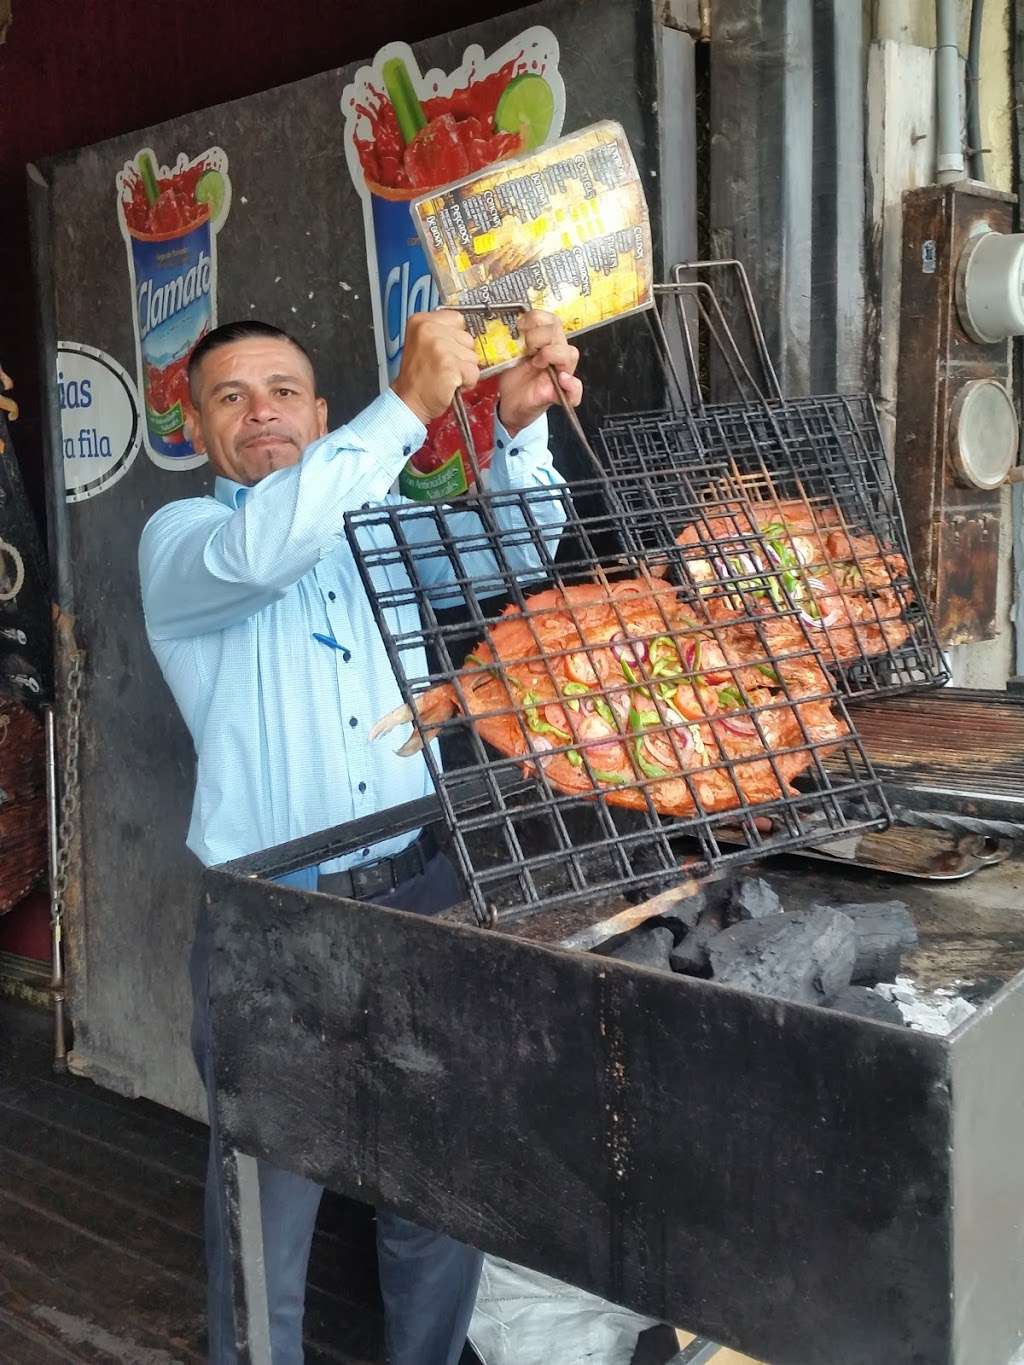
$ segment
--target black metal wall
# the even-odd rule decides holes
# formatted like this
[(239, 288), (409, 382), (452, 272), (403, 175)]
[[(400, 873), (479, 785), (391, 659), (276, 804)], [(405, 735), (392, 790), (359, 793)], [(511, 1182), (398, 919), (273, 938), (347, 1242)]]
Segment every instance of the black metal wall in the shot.
[[(78, 643), (86, 654), (82, 748), (82, 808), (76, 879), (70, 891), (71, 1002), (76, 1031), (73, 1066), (115, 1089), (139, 1093), (189, 1112), (200, 1111), (200, 1093), (186, 1046), (189, 1009), (185, 966), (198, 890), (198, 868), (184, 848), (193, 780), (191, 745), (145, 642), (138, 599), (136, 548), (143, 524), (162, 502), (207, 491), (212, 481), (208, 469), (168, 473), (141, 454), (121, 482), (91, 500), (64, 507), (58, 486), (51, 499), (58, 595), (76, 618)], [(371, 399), (377, 387), (361, 208), (345, 166), (339, 98), (359, 63), (51, 160), (33, 175), (35, 247), (42, 289), (41, 327), (51, 349), (58, 337), (103, 349), (134, 373), (131, 303), (125, 257), (114, 209), (114, 172), (142, 146), (195, 153), (215, 143), (228, 152), (233, 192), (231, 213), (219, 236), (219, 318), (253, 316), (282, 322), (308, 343), (335, 423)], [(667, 160), (692, 162), (692, 150), (665, 144), (657, 116), (658, 104), (693, 98), (677, 81), (663, 91), (660, 8), (653, 0), (555, 0), (416, 46), (421, 69), (453, 67), (471, 41), (490, 52), (531, 24), (547, 24), (559, 38), (567, 97), (565, 131), (608, 116), (622, 122), (644, 174), (659, 246), (666, 220), (674, 234), (668, 251), (680, 250), (678, 202), (667, 220), (662, 210), (660, 170)], [(651, 361), (638, 320), (627, 320), (585, 339), (586, 419), (609, 407), (634, 406)], [(51, 456), (59, 467), (59, 421), (51, 394)], [(563, 442), (557, 457), (573, 473), (575, 456)]]

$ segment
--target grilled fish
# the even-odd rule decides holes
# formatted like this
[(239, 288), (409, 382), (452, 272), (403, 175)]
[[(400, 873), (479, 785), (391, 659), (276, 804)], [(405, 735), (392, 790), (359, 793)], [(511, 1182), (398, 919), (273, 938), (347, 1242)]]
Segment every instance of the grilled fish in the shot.
[[(428, 734), (458, 713), (471, 718), (479, 736), (502, 755), (523, 759), (524, 771), (541, 771), (552, 787), (571, 794), (601, 793), (610, 804), (681, 816), (767, 802), (791, 792), (793, 780), (846, 735), (847, 725), (832, 713), (828, 680), (807, 643), (782, 649), (768, 662), (763, 646), (736, 625), (721, 625), (681, 599), (678, 590), (654, 577), (551, 588), (525, 598), (524, 608), (511, 605), (489, 629), (453, 680), (432, 688), (415, 699), (419, 724)], [(405, 705), (380, 720), (370, 733), (375, 739), (414, 717)], [(410, 755), (422, 745), (416, 732), (397, 752)]]

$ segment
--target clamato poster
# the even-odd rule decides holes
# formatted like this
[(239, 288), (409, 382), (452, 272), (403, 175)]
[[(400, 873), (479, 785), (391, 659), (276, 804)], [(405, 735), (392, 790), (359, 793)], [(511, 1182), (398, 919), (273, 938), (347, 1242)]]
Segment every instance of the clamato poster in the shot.
[[(444, 187), (492, 164), (535, 150), (561, 134), (566, 95), (558, 68), (558, 41), (549, 29), (535, 25), (487, 56), (478, 45), (469, 46), (455, 70), (420, 72), (408, 43), (390, 43), (379, 51), (370, 65), (361, 68), (341, 96), (346, 156), (353, 183), (362, 200), (376, 345), (382, 387), (389, 383), (399, 370), (408, 316), (439, 303), (424, 250), (410, 213), (410, 203), (428, 191)], [(453, 496), (466, 489), (466, 470), (459, 427), (450, 411), (429, 425), (426, 445), (412, 456), (399, 483), (404, 496), (425, 499)], [(480, 467), (487, 468), (491, 454), (498, 379), (488, 378), (464, 396)]]
[(141, 148), (116, 176), (118, 222), (126, 247), (132, 296), (138, 390), (144, 410), (142, 441), (152, 462), (165, 469), (190, 469), (203, 463), (207, 456), (195, 452), (186, 435), (188, 357), (199, 340), (217, 324), (217, 236), (228, 215), (231, 189), (226, 155), (220, 147), (212, 147), (194, 157), (181, 152), (173, 166), (160, 165), (153, 148)]

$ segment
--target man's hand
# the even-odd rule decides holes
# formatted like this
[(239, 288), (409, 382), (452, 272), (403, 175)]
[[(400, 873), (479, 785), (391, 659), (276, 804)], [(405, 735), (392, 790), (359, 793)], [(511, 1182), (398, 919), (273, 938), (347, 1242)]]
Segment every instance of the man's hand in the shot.
[(435, 312), (413, 314), (408, 319), (400, 372), (390, 387), (425, 425), (449, 409), (457, 387), (473, 388), (479, 380), (479, 366), (473, 342), (461, 314), (453, 310), (440, 310)]
[(551, 313), (536, 310), (525, 314), (519, 319), (519, 328), (528, 352), (518, 364), (500, 374), (498, 416), (510, 435), (514, 435), (542, 415), (558, 399), (547, 366), (554, 366), (560, 386), (574, 408), (580, 404), (583, 392), (582, 383), (574, 375), (580, 357), (578, 349), (566, 341), (561, 322)]

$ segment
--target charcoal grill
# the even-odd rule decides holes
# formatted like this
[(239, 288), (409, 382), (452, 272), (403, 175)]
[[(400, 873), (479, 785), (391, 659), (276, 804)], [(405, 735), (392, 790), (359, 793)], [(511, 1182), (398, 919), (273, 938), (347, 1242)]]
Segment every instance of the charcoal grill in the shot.
[[(641, 507), (638, 487), (624, 510), (614, 480), (595, 480), (564, 487), (476, 493), (459, 503), (475, 529), (454, 534), (444, 504), (379, 505), (346, 515), (346, 532), (427, 761), (465, 884), (480, 922), (490, 924), (549, 905), (599, 898), (627, 888), (635, 896), (688, 873), (701, 876), (736, 862), (888, 823), (889, 810), (819, 649), (789, 601), (752, 611), (742, 574), (708, 587), (692, 578), (692, 564), (670, 536), (657, 552), (642, 545), (666, 525), (664, 500), (652, 497)], [(498, 650), (496, 616), (506, 602), (528, 629), (528, 643), (503, 663), (522, 665), (537, 691), (509, 691), (487, 714), (511, 722), (520, 756), (505, 756), (484, 743), (468, 718), (474, 688), (488, 681), (492, 670), (482, 653)], [(571, 656), (595, 676), (585, 704), (617, 719), (617, 738), (630, 760), (622, 787), (634, 795), (638, 809), (618, 809), (597, 753), (583, 741), (551, 664)], [(584, 584), (609, 597), (622, 635), (633, 638), (617, 678), (600, 677), (599, 650), (581, 642), (586, 607), (530, 605), (548, 588), (568, 595)], [(656, 640), (672, 640), (676, 665), (667, 692), (699, 670), (699, 652), (723, 651), (715, 688), (692, 688), (692, 722), (683, 728), (651, 661)], [(657, 737), (680, 765), (689, 810), (671, 819), (658, 811), (662, 769), (645, 762), (635, 729), (637, 697), (644, 696), (645, 736)], [(614, 597), (623, 584), (637, 584), (641, 604), (687, 600), (694, 624), (680, 628), (663, 605), (639, 638), (630, 626), (628, 600)], [(703, 493), (685, 507), (681, 493), (674, 503), (697, 528), (697, 547), (707, 558), (716, 552), (703, 520), (715, 509)], [(451, 686), (460, 710), (437, 727), (422, 713), (430, 688)], [(562, 753), (574, 759), (585, 789), (567, 793), (548, 778), (548, 763)], [(736, 629), (748, 632), (743, 668), (724, 659)], [(809, 718), (815, 706), (835, 716), (838, 732), (824, 739)], [(457, 620), (451, 617), (452, 588), (436, 588), (442, 564), (467, 607)], [(719, 720), (708, 697), (730, 695), (732, 720)], [(739, 729), (749, 735), (751, 756), (737, 755), (728, 738)], [(460, 807), (458, 793), (477, 778), (479, 795), (471, 808)], [(805, 667), (814, 681), (799, 690), (787, 679)], [(535, 718), (551, 716), (551, 701), (565, 732)], [(564, 529), (558, 554), (552, 524), (563, 517)], [(782, 769), (787, 763), (804, 769), (791, 784)], [(539, 568), (523, 569), (526, 549)], [(715, 800), (701, 784), (718, 782)], [(726, 626), (711, 613), (724, 609)], [(772, 633), (786, 626), (781, 644)]]
[[(465, 906), (438, 920), (283, 887), (263, 879), (351, 851), (373, 832), (364, 821), (252, 856), (204, 875), (214, 941), (210, 980), (215, 1092), (234, 1207), (232, 1226), (243, 1361), (268, 1362), (261, 1296), (258, 1190), (250, 1157), (259, 1157), (667, 1322), (678, 1323), (778, 1365), (1009, 1365), (1024, 1338), (1024, 1170), (1018, 1157), (1024, 1138), (1024, 927), (1020, 920), (1024, 864), (1005, 862), (962, 891), (845, 870), (840, 883), (854, 901), (903, 897), (912, 905), (922, 942), (911, 970), (938, 986), (966, 968), (978, 983), (978, 1012), (946, 1039), (569, 949), (580, 933), (558, 906), (480, 929)], [(808, 900), (833, 897), (839, 879), (793, 858), (785, 876)], [(390, 833), (431, 822), (430, 799), (390, 813)], [(601, 905), (608, 922), (646, 912), (610, 895)]]
[[(855, 899), (907, 898), (922, 938), (914, 974), (945, 985), (965, 963), (977, 983), (978, 1013), (945, 1039), (582, 952), (695, 892), (692, 878), (772, 851), (796, 854), (772, 861), (807, 898), (829, 898), (839, 879), (798, 856), (804, 844), (886, 822), (873, 753), (901, 793), (953, 763), (952, 743), (898, 763), (885, 724), (919, 699), (890, 696), (855, 709), (872, 740), (850, 734), (829, 754), (806, 733), (808, 790), (668, 823), (651, 807), (621, 812), (601, 797), (569, 798), (546, 782), (542, 748), (523, 760), (495, 757), (463, 720), (448, 721), (439, 734), (417, 722), (438, 795), (205, 872), (214, 941), (210, 986), (216, 1099), (229, 1182), (242, 1360), (267, 1360), (265, 1306), (261, 1304), (258, 1190), (249, 1156), (260, 1157), (665, 1321), (679, 1323), (781, 1365), (1010, 1365), (1024, 1340), (1024, 1170), (1017, 1156), (1024, 1138), (1024, 930), (1019, 915), (1024, 869), (1019, 857), (986, 870), (965, 894), (957, 882), (935, 887), (844, 867), (841, 881)], [(349, 518), (347, 532), (406, 701), (438, 682), (464, 689), (485, 671), (465, 658), (487, 636), (505, 601), (527, 614), (538, 667), (568, 647), (542, 646), (526, 598), (547, 587), (646, 575), (696, 606), (726, 605), (756, 634), (767, 667), (776, 667), (770, 625), (801, 618), (758, 530), (733, 528), (759, 564), (703, 579), (694, 565), (714, 552), (699, 526), (750, 494), (733, 446), (711, 480), (664, 466), (675, 492), (625, 466), (590, 484), (467, 498), (475, 536), (455, 542), (443, 507), (370, 508)], [(452, 834), (469, 900), (437, 920), (279, 886), (264, 880), (433, 823)], [(845, 722), (847, 699), (942, 679), (941, 659), (923, 618), (892, 657), (841, 667), (803, 622), (797, 656), (825, 665), (822, 695)], [(756, 420), (748, 403), (712, 412), (698, 401), (677, 429), (730, 421), (755, 444), (784, 417), (806, 432), (876, 424), (861, 399), (809, 400), (805, 406), (768, 398)], [(449, 564), (468, 607), (453, 615), (451, 591), (410, 587), (413, 554)], [(754, 603), (750, 579), (776, 573), (780, 591)], [(567, 522), (557, 556), (547, 529), (554, 499)], [(853, 504), (886, 476), (861, 468)], [(680, 414), (665, 412), (629, 429), (657, 432)], [(902, 553), (898, 524), (870, 531)], [(699, 531), (689, 548), (676, 545), (680, 517)], [(838, 440), (834, 474), (847, 467), (852, 441)], [(763, 712), (750, 698), (742, 713), (760, 730)], [(525, 570), (519, 553), (529, 544), (541, 567)], [(1005, 739), (1003, 774), (1021, 754)], [(811, 497), (813, 468), (793, 475)], [(488, 554), (489, 568), (465, 561), (471, 550)], [(801, 448), (794, 434), (781, 444), (787, 459)]]

